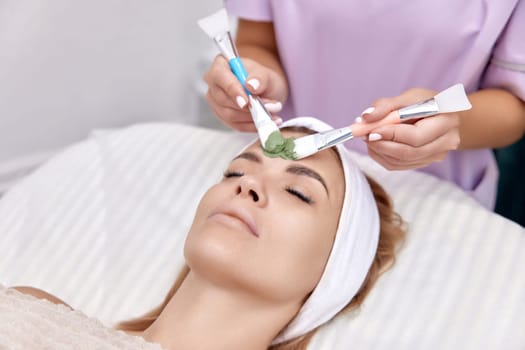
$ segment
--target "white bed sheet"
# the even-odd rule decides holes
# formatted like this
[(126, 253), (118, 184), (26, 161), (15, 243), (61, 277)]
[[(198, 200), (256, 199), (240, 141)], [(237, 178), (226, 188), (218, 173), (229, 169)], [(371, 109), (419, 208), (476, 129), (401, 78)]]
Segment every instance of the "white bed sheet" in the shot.
[[(247, 139), (245, 135), (175, 124), (144, 124), (109, 132), (96, 133), (89, 139), (69, 148), (12, 188), (0, 201), (0, 283), (7, 285), (32, 285), (49, 291), (90, 316), (95, 316), (107, 324), (141, 314), (160, 302), (182, 264), (182, 245), (200, 195), (221, 176), (224, 167)], [(387, 172), (366, 157), (356, 155), (358, 162), (386, 188), (393, 197), (397, 208), (409, 225), (408, 237), (394, 268), (382, 277), (360, 310), (335, 320), (323, 328), (314, 339), (310, 349), (525, 349), (525, 230), (512, 222), (486, 210), (453, 185), (418, 172)]]

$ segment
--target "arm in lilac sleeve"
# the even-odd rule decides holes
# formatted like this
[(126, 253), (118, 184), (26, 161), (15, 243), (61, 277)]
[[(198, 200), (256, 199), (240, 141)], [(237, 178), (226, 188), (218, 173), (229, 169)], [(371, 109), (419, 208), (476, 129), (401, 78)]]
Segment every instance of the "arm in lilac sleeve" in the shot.
[(273, 18), (270, 0), (224, 0), (224, 4), (226, 9), (230, 16), (233, 16), (245, 19), (257, 21), (272, 21)]
[(516, 7), (505, 28), (497, 42), (489, 65), (486, 72), (481, 85), (484, 88), (502, 88), (511, 92), (525, 102), (525, 1), (518, 1)]

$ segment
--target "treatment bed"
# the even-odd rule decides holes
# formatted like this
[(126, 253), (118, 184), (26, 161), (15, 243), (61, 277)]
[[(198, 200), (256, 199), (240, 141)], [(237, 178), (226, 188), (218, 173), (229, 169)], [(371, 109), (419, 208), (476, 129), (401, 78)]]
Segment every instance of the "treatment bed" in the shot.
[[(134, 125), (123, 129), (96, 131), (86, 140), (69, 147), (11, 188), (0, 200), (0, 285), (28, 285), (44, 289), (107, 325), (144, 313), (161, 301), (183, 263), (182, 250), (184, 239), (198, 201), (205, 190), (221, 178), (224, 168), (238, 149), (254, 136), (177, 124), (158, 123)], [(308, 348), (317, 350), (362, 349), (495, 349), (512, 350), (525, 349), (525, 228), (483, 208), (454, 185), (416, 171), (388, 172), (368, 158), (355, 154), (356, 159), (364, 170), (380, 182), (391, 195), (408, 228), (407, 239), (393, 268), (382, 277), (361, 308), (322, 327)]]

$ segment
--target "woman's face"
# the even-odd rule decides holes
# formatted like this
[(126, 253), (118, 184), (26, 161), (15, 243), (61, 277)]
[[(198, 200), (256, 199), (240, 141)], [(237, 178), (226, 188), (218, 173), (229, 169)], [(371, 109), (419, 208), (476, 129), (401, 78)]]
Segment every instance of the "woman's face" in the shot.
[[(297, 161), (292, 161), (264, 156), (259, 144), (254, 144), (233, 160), (225, 172), (223, 179), (207, 191), (201, 200), (185, 244), (185, 259), (192, 271), (217, 284), (230, 288), (240, 289), (267, 299), (282, 301), (301, 300), (314, 289), (322, 274), (334, 240), (344, 195), (344, 176), (338, 156), (331, 150), (322, 151), (310, 157)], [(285, 132), (286, 136), (303, 136), (293, 132)]]

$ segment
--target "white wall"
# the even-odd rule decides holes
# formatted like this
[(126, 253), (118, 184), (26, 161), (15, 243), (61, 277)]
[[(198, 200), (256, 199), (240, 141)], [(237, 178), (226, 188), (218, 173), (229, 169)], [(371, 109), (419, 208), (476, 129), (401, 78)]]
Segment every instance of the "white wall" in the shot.
[(179, 121), (202, 124), (210, 117), (209, 112), (197, 95), (196, 87), (209, 57), (215, 54), (212, 43), (196, 25), (197, 19), (213, 12), (222, 6), (222, 0), (46, 0), (0, 0), (0, 183), (3, 169), (11, 171), (21, 163), (86, 137), (91, 129), (122, 126), (145, 121)]

